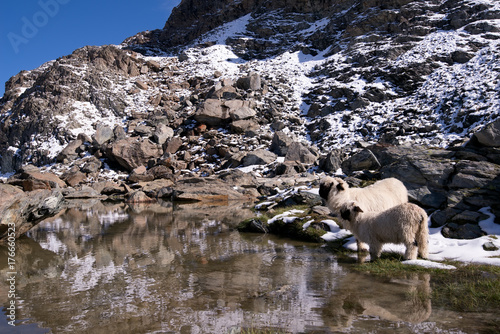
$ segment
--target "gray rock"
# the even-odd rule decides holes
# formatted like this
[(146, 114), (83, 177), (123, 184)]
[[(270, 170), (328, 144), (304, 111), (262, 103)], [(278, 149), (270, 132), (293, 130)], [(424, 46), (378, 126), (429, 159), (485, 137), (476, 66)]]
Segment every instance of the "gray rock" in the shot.
[(258, 123), (254, 120), (253, 120), (247, 119), (249, 120), (238, 120), (231, 123), (231, 129), (233, 133), (245, 133), (251, 131), (257, 131), (260, 127)]
[(335, 172), (339, 170), (341, 168), (342, 158), (341, 152), (338, 150), (333, 150), (328, 153), (326, 157), (320, 159), (319, 166), (322, 170), (328, 173)]
[(448, 223), (444, 228), (443, 226), (442, 233), (444, 237), (455, 239), (474, 239), (486, 235), (486, 234), (478, 225), (472, 224), (467, 224), (461, 225), (454, 223)]
[(81, 168), (81, 172), (86, 173), (94, 173), (100, 170), (102, 163), (98, 158), (94, 157), (89, 157)]
[(377, 158), (370, 149), (365, 149), (360, 152), (352, 156), (341, 164), (342, 169), (345, 173), (350, 174), (355, 171), (370, 170), (377, 170), (382, 167), (380, 163)]
[(481, 130), (475, 133), (474, 136), (481, 145), (492, 147), (500, 147), (500, 117), (497, 120), (487, 125)]
[(482, 246), (485, 251), (495, 251), (499, 250), (499, 247), (492, 242), (490, 241), (488, 242), (487, 242)]
[(242, 107), (232, 110), (229, 111), (230, 116), (233, 121), (244, 120), (246, 120), (252, 118), (256, 116), (256, 112), (255, 110), (245, 106), (242, 106)]
[(78, 156), (78, 155), (81, 145), (82, 147), (83, 141), (79, 139), (77, 139), (68, 143), (68, 145), (57, 155), (56, 159), (58, 162), (62, 162), (65, 160), (73, 160), (79, 157)]
[(116, 125), (113, 130), (113, 133), (116, 140), (118, 140), (125, 139), (127, 136), (125, 131), (122, 126)]
[(134, 134), (140, 136), (145, 137), (149, 137), (153, 135), (153, 131), (154, 131), (152, 127), (147, 125), (140, 124), (134, 128)]
[(174, 201), (209, 202), (226, 202), (235, 200), (240, 201), (250, 200), (251, 199), (248, 194), (235, 190), (233, 185), (231, 185), (221, 180), (215, 179), (210, 177), (200, 178), (194, 177), (196, 178), (190, 178), (184, 179), (178, 182), (173, 186), (174, 190)]
[(98, 124), (96, 130), (95, 134), (92, 137), (93, 143), (98, 147), (100, 147), (114, 138), (114, 134), (112, 129), (109, 126), (101, 124)]
[(265, 165), (273, 162), (277, 159), (277, 155), (272, 152), (271, 152), (267, 150), (259, 149), (246, 154), (242, 161), (242, 165), (244, 166), (257, 165)]
[(300, 162), (304, 164), (313, 164), (318, 160), (318, 156), (311, 148), (304, 144), (300, 142), (292, 142), (289, 147), (287, 153), (285, 157), (285, 161), (296, 161)]
[(274, 134), (270, 148), (270, 150), (279, 156), (286, 156), (288, 149), (289, 146), (293, 141), (288, 135), (283, 132), (279, 131), (278, 131)]
[(142, 191), (138, 190), (139, 191), (135, 191), (130, 194), (126, 201), (128, 203), (144, 203), (155, 202), (155, 200), (149, 197)]
[(69, 188), (65, 191), (64, 196), (67, 199), (77, 199), (96, 198), (103, 198), (103, 196), (98, 192), (91, 187), (90, 187), (86, 185), (82, 185), (79, 189)]
[(174, 130), (171, 128), (162, 123), (160, 123), (156, 128), (154, 132), (153, 137), (154, 141), (159, 144), (162, 145), (168, 140), (172, 138), (174, 135)]
[(252, 73), (248, 76), (244, 77), (238, 79), (236, 84), (238, 88), (245, 90), (249, 90), (256, 91), (261, 89), (261, 79), (259, 74), (257, 73)]
[(194, 117), (197, 122), (205, 124), (211, 126), (220, 126), (230, 120), (229, 110), (227, 107), (223, 107), (221, 101), (217, 99), (207, 99), (197, 110)]

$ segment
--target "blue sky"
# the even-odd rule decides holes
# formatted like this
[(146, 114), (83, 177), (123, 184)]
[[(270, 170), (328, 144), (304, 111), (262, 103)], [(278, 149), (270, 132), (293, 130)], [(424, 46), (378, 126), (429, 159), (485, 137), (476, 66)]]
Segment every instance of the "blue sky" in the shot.
[(119, 44), (125, 39), (141, 31), (163, 28), (173, 7), (179, 4), (181, 0), (144, 0), (140, 1), (120, 0), (26, 0), (17, 1), (8, 0), (0, 2), (0, 97), (4, 94), (5, 82), (12, 76), (23, 70), (28, 70), (36, 68), (45, 62), (72, 53), (75, 49), (88, 45)]

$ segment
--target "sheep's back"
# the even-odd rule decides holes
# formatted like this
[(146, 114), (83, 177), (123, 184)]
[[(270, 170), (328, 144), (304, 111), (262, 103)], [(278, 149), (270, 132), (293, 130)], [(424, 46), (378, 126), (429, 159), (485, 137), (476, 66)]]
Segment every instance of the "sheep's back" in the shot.
[(394, 178), (388, 178), (379, 181), (370, 186), (363, 188), (350, 188), (351, 194), (349, 200), (356, 202), (364, 211), (380, 212), (398, 205), (404, 203), (408, 202), (408, 194), (406, 188), (402, 182)]

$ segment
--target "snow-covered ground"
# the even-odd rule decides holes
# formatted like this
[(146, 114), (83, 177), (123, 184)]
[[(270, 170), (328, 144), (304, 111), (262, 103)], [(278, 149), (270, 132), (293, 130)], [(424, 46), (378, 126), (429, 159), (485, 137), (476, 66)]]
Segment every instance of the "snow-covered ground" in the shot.
[[(404, 263), (427, 267), (447, 269), (455, 268), (435, 261), (443, 261), (447, 260), (468, 263), (484, 264), (500, 266), (500, 225), (494, 223), (495, 216), (490, 212), (489, 208), (483, 208), (481, 211), (489, 216), (486, 220), (480, 222), (479, 225), (488, 235), (478, 238), (469, 240), (445, 238), (441, 233), (442, 227), (436, 228), (429, 228), (429, 260), (416, 260), (404, 261)], [(324, 221), (334, 228), (332, 232), (328, 232), (322, 237), (327, 241), (345, 238), (349, 232), (340, 228), (334, 221)], [(404, 254), (405, 248), (403, 245), (385, 244), (382, 250), (386, 252), (394, 252)], [(353, 251), (357, 251), (357, 246), (354, 237), (350, 237), (344, 247)], [(496, 246), (499, 250), (493, 251), (487, 251), (482, 247), (487, 243), (491, 243)]]

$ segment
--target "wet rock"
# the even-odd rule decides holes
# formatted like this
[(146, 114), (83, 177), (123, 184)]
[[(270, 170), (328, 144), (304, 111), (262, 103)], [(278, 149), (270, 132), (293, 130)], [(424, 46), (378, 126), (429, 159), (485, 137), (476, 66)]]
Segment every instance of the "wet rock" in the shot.
[(142, 191), (138, 190), (139, 191), (135, 191), (130, 194), (126, 201), (128, 203), (144, 203), (155, 202), (155, 200), (149, 197)]
[(89, 186), (85, 185), (83, 185), (78, 188), (69, 188), (65, 190), (63, 194), (66, 199), (78, 199), (97, 198), (103, 198), (103, 196), (95, 190)]
[(5, 242), (8, 236), (8, 227), (15, 227), (15, 237), (17, 238), (25, 233), (34, 226), (44, 219), (52, 216), (56, 214), (62, 209), (63, 203), (63, 196), (60, 190), (37, 190), (26, 193), (11, 185), (4, 184), (0, 184), (0, 242)]

